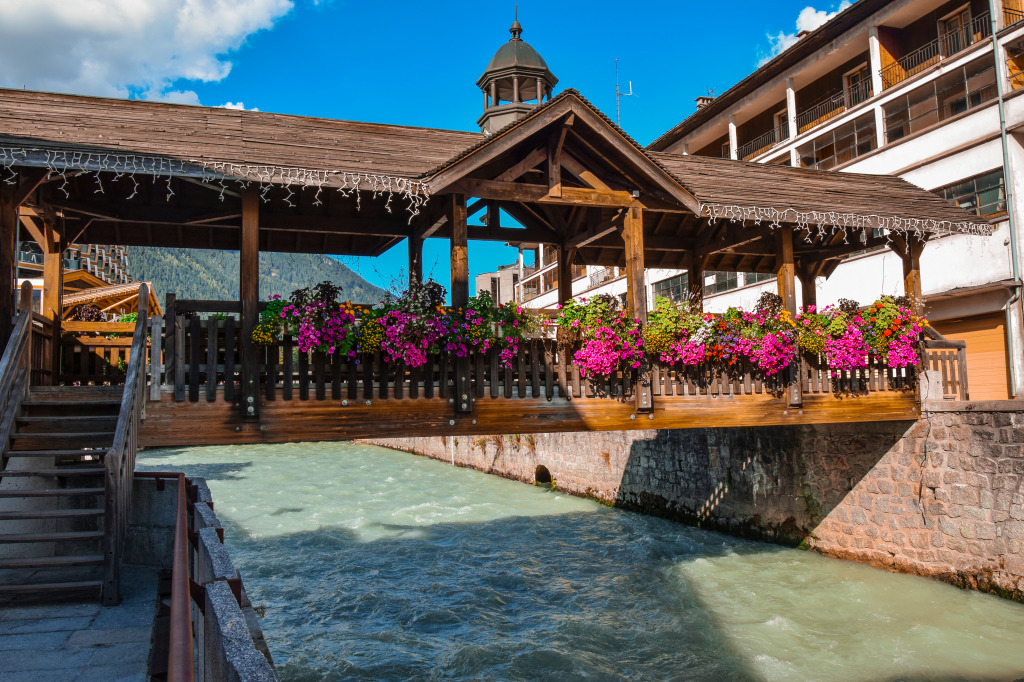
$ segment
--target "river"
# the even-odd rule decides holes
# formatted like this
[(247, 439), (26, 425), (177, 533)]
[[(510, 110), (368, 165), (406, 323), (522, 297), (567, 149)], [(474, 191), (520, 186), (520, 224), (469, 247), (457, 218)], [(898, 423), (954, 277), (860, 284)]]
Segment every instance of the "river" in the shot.
[(181, 470), (207, 479), (226, 534), (226, 543), (254, 604), (266, 609), (262, 624), (282, 680), (382, 679), (609, 680), (1011, 680), (1024, 677), (1024, 609), (1022, 605), (927, 580), (700, 530), (388, 449), (348, 442), (148, 450), (139, 454), (139, 470)]

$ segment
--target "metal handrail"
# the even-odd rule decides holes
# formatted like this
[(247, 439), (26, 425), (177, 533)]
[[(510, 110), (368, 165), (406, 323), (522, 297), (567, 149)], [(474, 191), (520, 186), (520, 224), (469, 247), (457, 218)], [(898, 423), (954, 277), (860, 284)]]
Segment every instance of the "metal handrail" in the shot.
[(1024, 11), (1003, 7), (1004, 23), (1004, 28), (1010, 27), (1024, 21)]
[(739, 146), (737, 152), (738, 159), (748, 160), (762, 151), (766, 150), (783, 141), (788, 138), (788, 126), (783, 125), (773, 129), (761, 135), (754, 139)]
[(808, 129), (826, 121), (839, 114), (871, 98), (874, 94), (870, 81), (864, 81), (859, 84), (824, 98), (806, 110), (797, 115), (796, 122), (798, 132), (803, 132)]
[(130, 510), (132, 487), (138, 439), (139, 424), (144, 415), (147, 341), (149, 290), (143, 283), (139, 290), (138, 316), (135, 327), (118, 420), (115, 429), (113, 443), (104, 461), (105, 475), (104, 543), (105, 575), (102, 599), (105, 604), (117, 604), (120, 600), (120, 567), (123, 554), (127, 517)]
[(952, 56), (991, 35), (990, 16), (987, 12), (979, 15), (966, 25), (959, 29), (941, 34), (935, 39), (883, 68), (880, 73), (884, 90), (903, 81), (944, 58)]

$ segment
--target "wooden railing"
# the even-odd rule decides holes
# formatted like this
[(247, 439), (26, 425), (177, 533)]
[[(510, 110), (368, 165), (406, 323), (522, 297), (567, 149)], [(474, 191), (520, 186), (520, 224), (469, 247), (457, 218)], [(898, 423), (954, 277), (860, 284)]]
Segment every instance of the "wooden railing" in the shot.
[[(265, 400), (301, 400), (367, 401), (393, 399), (462, 401), (457, 392), (459, 359), (447, 353), (431, 355), (425, 365), (415, 368), (385, 360), (380, 352), (351, 359), (337, 355), (298, 352), (296, 339), (287, 336), (275, 344), (259, 349), (260, 389)], [(780, 394), (796, 383), (796, 402), (801, 395), (862, 394), (908, 390), (917, 384), (915, 370), (886, 368), (877, 357), (872, 357), (867, 368), (851, 371), (831, 370), (822, 356), (803, 356), (790, 378), (789, 371), (770, 378), (751, 366), (737, 365), (725, 370), (708, 366), (688, 367), (655, 362), (651, 365), (651, 391), (653, 396), (679, 396), (701, 399), (743, 395)], [(496, 350), (462, 360), (471, 399), (633, 399), (639, 374), (635, 369), (619, 370), (609, 377), (585, 377), (573, 359), (574, 347), (563, 348), (553, 339), (534, 339), (522, 343), (517, 354), (505, 363)], [(240, 328), (234, 317), (200, 319), (177, 316), (174, 333), (164, 338), (165, 365), (173, 368), (161, 376), (155, 361), (150, 398), (159, 399), (159, 384), (170, 388), (176, 402), (198, 402), (237, 401), (240, 394)]]
[(148, 316), (148, 287), (142, 283), (139, 293), (138, 319), (135, 323), (119, 415), (114, 434), (114, 441), (104, 460), (105, 476), (104, 550), (105, 574), (102, 596), (104, 604), (112, 605), (120, 602), (120, 570), (131, 500), (140, 421), (145, 417)]
[(194, 682), (195, 678), (193, 649), (194, 641), (191, 613), (192, 609), (190, 564), (187, 487), (189, 483), (184, 474), (178, 473), (177, 505), (173, 552), (167, 678), (168, 682)]
[(929, 326), (926, 330), (924, 368), (936, 373), (941, 382), (942, 396), (933, 396), (933, 398), (953, 399), (967, 401), (969, 397), (968, 377), (966, 355), (966, 342), (950, 340), (946, 338)]
[(6, 453), (15, 422), (19, 414), (21, 403), (28, 392), (32, 365), (31, 342), (33, 327), (32, 296), (32, 284), (26, 281), (21, 288), (18, 314), (15, 320), (11, 335), (0, 359), (0, 437), (0, 470), (6, 467)]
[(31, 368), (31, 386), (49, 385), (53, 384), (53, 332), (54, 324), (52, 320), (39, 313), (33, 313), (33, 318), (30, 342)]
[(62, 330), (65, 334), (61, 340), (62, 349), (60, 367), (60, 381), (68, 385), (120, 385), (125, 382), (127, 368), (131, 358), (133, 339), (124, 335), (136, 331), (136, 323), (66, 321), (62, 323)]

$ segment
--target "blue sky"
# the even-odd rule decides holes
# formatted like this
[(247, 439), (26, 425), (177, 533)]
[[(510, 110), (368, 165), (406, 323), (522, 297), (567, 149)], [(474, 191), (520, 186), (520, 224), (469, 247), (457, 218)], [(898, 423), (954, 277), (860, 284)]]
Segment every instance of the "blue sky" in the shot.
[[(422, 2), (354, 2), (350, 0), (192, 0), (187, 7), (179, 0), (5, 0), (0, 5), (0, 85), (89, 94), (141, 97), (219, 106), (229, 103), (266, 111), (473, 131), (483, 103), (475, 82), (493, 54), (508, 38), (514, 3)], [(572, 86), (614, 119), (616, 58), (623, 90), (631, 80), (635, 96), (622, 98), (622, 127), (644, 145), (693, 112), (693, 99), (711, 89), (720, 94), (757, 67), (758, 63), (791, 40), (798, 27), (813, 27), (841, 5), (833, 1), (779, 0), (769, 3), (738, 0), (734, 3), (649, 1), (635, 4), (599, 0), (518, 3), (524, 38), (540, 52), (560, 81), (557, 90)], [(405, 265), (405, 245), (374, 261), (343, 259), (369, 280), (386, 287)], [(474, 275), (515, 259), (515, 250), (496, 245), (472, 245), (470, 269)], [(448, 279), (446, 241), (430, 240), (424, 259), (425, 269), (444, 284)], [(43, 57), (33, 48), (45, 40), (68, 46)]]

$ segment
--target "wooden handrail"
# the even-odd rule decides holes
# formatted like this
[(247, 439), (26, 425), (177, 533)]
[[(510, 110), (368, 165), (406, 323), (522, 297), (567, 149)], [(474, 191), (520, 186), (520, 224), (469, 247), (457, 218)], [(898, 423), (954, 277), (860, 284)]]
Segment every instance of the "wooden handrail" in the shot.
[(188, 482), (183, 473), (178, 475), (177, 507), (173, 554), (170, 617), (170, 636), (168, 658), (168, 682), (191, 682), (195, 680), (193, 648), (193, 638), (191, 616), (191, 607), (187, 507), (186, 487)]
[(14, 328), (0, 361), (0, 437), (0, 468), (6, 468), (6, 453), (10, 437), (20, 404), (28, 389), (31, 364), (29, 339), (32, 331), (32, 286), (30, 282), (26, 282), (21, 286), (19, 312), (15, 321)]
[(113, 443), (104, 461), (105, 475), (104, 555), (105, 563), (105, 577), (103, 589), (103, 603), (110, 605), (120, 602), (120, 570), (127, 519), (131, 504), (131, 496), (139, 427), (145, 404), (145, 377), (148, 319), (148, 287), (142, 283), (140, 290), (138, 317), (135, 326), (126, 379)]

